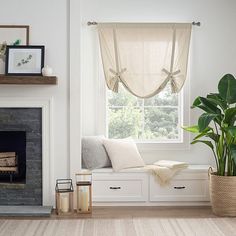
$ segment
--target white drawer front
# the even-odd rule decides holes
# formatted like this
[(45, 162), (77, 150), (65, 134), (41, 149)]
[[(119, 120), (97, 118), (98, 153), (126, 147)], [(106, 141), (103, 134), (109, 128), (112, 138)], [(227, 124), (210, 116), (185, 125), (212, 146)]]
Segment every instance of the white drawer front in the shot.
[(209, 201), (208, 179), (173, 179), (169, 185), (165, 186), (160, 186), (157, 182), (155, 178), (156, 177), (151, 176), (150, 179), (150, 201)]
[(105, 202), (114, 201), (118, 202), (127, 201), (148, 201), (148, 179), (146, 175), (124, 174), (120, 176), (116, 174), (112, 176), (108, 175), (101, 174), (103, 175), (96, 174), (98, 175), (93, 176), (93, 202)]

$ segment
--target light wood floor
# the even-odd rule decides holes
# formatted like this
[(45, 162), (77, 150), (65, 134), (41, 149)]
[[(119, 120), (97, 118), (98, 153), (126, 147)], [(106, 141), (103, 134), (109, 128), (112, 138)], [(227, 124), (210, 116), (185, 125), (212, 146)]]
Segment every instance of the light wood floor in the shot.
[(236, 218), (217, 217), (213, 215), (209, 207), (95, 207), (91, 216), (87, 215), (82, 216), (75, 214), (68, 216), (57, 216), (54, 212), (50, 218), (22, 218), (18, 217), (12, 218), (0, 218), (0, 236), (236, 236)]
[(128, 218), (141, 217), (148, 218), (152, 217), (165, 218), (172, 217), (179, 218), (177, 217), (183, 218), (196, 217), (200, 218), (205, 217), (216, 217), (212, 212), (210, 207), (154, 207), (132, 207), (124, 207), (118, 206), (116, 207), (95, 207), (94, 206), (92, 215), (87, 215), (85, 214), (81, 215), (75, 214), (68, 216), (58, 216), (54, 213), (53, 213), (51, 218), (53, 219), (64, 218), (95, 218), (101, 219), (114, 218)]

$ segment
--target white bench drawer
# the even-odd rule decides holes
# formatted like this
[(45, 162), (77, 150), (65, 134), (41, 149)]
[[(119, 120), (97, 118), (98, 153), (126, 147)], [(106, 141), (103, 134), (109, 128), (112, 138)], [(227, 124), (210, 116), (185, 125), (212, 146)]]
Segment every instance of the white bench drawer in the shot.
[(123, 174), (97, 174), (93, 175), (93, 202), (105, 202), (114, 201), (118, 202), (129, 201), (147, 201), (148, 199), (147, 192), (148, 194), (148, 176), (145, 174), (127, 174), (121, 173)]
[(151, 176), (150, 179), (150, 201), (209, 201), (208, 179), (175, 179), (171, 180), (170, 184), (166, 186), (160, 186), (160, 184), (156, 181), (155, 177)]

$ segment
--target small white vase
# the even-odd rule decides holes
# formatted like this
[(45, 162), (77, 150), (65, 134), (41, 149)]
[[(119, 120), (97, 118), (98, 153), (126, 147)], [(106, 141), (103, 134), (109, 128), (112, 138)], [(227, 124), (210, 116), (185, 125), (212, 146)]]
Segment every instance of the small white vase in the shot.
[(42, 75), (45, 76), (52, 76), (53, 70), (52, 68), (47, 65), (46, 66), (42, 68)]

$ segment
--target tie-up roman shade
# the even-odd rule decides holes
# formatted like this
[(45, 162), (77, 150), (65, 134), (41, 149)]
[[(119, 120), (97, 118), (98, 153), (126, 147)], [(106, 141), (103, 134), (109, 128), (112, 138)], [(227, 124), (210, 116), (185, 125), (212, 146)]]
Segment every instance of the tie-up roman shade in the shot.
[(105, 77), (108, 88), (115, 92), (118, 92), (119, 83), (122, 83), (126, 89), (136, 96), (142, 98), (152, 97), (158, 93), (169, 83), (171, 82), (172, 92), (179, 92), (184, 84), (186, 78), (188, 57), (192, 24), (188, 23), (116, 23), (99, 23), (98, 28), (101, 53)]

